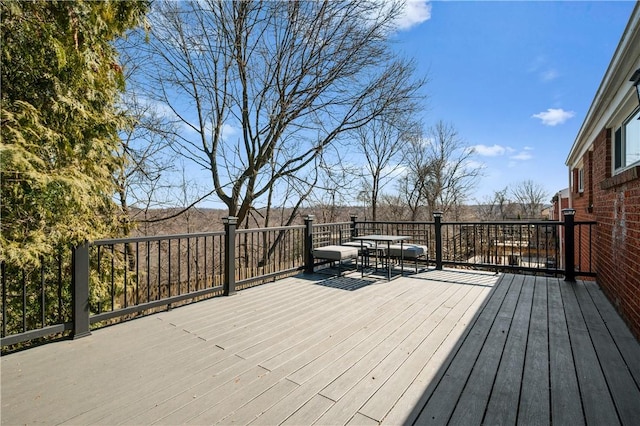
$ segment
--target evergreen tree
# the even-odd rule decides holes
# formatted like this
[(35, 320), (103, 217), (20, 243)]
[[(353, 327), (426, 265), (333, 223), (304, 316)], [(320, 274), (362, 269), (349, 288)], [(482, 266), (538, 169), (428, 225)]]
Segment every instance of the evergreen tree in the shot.
[(1, 157), (2, 233), (0, 243), (0, 259), (14, 265), (35, 265), (42, 256), (55, 252), (57, 248), (116, 234), (121, 217), (113, 200), (114, 189), (113, 173), (119, 165), (115, 154), (118, 147), (118, 132), (126, 118), (116, 109), (116, 103), (125, 83), (113, 41), (141, 23), (148, 6), (146, 2), (122, 1), (9, 1), (0, 2), (2, 43), (1, 64)]

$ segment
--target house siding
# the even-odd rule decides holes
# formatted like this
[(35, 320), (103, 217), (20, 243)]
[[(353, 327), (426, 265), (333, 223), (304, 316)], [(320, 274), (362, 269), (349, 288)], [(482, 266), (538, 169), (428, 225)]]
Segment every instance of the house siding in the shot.
[[(592, 254), (598, 283), (626, 321), (636, 337), (640, 340), (640, 179), (632, 173), (627, 173), (624, 179), (611, 178), (611, 129), (603, 129), (596, 137), (590, 150), (581, 158), (584, 169), (584, 192), (571, 191), (572, 205), (576, 212), (575, 221), (597, 221)], [(586, 237), (584, 228), (581, 236), (576, 235), (576, 255), (585, 256), (585, 247), (580, 247), (578, 240)], [(575, 264), (579, 267), (585, 266), (579, 264), (580, 256)]]

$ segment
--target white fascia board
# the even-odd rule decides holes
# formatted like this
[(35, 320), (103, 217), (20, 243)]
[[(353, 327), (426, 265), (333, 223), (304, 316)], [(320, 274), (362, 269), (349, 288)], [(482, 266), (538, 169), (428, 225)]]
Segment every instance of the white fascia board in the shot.
[(622, 109), (629, 109), (630, 114), (636, 106), (632, 102), (638, 103), (635, 89), (629, 79), (633, 72), (640, 67), (640, 2), (637, 2), (612, 59), (598, 89), (581, 127), (564, 164), (571, 167), (577, 163), (591, 147), (595, 138)]

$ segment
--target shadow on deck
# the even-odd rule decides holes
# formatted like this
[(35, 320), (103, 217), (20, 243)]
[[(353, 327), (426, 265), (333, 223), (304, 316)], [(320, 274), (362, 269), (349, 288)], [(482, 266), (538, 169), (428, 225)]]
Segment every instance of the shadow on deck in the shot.
[(489, 299), (458, 343), (406, 420), (405, 424), (560, 424), (629, 425), (638, 424), (640, 417), (640, 345), (594, 282), (569, 283), (555, 279), (505, 275), (494, 289)]
[(534, 424), (635, 424), (640, 416), (640, 346), (594, 282), (569, 284), (555, 278), (451, 270), (429, 271), (388, 281), (353, 274), (338, 278), (320, 274), (293, 277), (243, 291), (234, 297), (213, 299), (104, 329), (77, 341), (63, 341), (2, 357), (2, 424), (266, 424)]

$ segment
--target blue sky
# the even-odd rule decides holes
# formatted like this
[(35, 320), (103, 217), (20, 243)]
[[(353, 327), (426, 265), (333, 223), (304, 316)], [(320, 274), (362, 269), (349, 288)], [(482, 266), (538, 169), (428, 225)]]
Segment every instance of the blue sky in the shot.
[(568, 172), (564, 162), (617, 46), (635, 4), (631, 1), (552, 2), (504, 1), (499, 2), (415, 1), (409, 3), (404, 29), (395, 35), (395, 50), (406, 56), (416, 59), (420, 72), (428, 75), (429, 82), (425, 89), (428, 98), (423, 116), (425, 125), (429, 126), (440, 120), (453, 124), (467, 144), (477, 148), (476, 160), (484, 165), (484, 176), (469, 201), (481, 200), (508, 185), (530, 179), (542, 185), (550, 196), (568, 185)]

